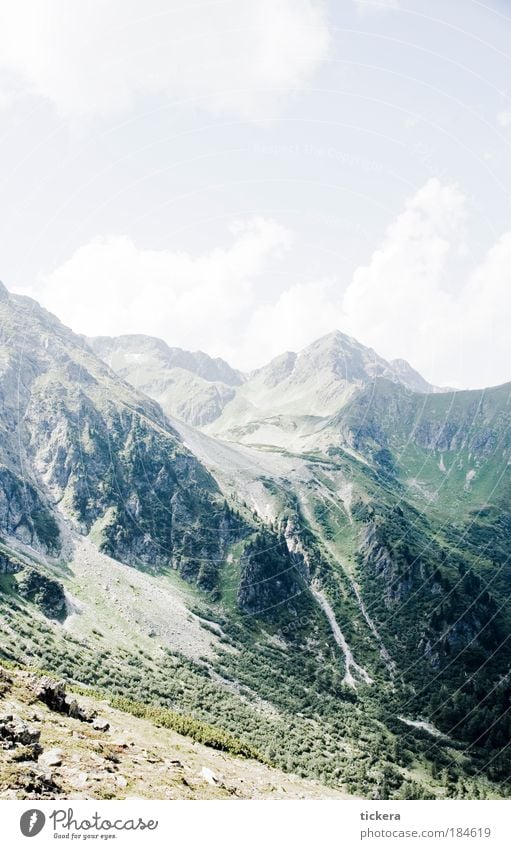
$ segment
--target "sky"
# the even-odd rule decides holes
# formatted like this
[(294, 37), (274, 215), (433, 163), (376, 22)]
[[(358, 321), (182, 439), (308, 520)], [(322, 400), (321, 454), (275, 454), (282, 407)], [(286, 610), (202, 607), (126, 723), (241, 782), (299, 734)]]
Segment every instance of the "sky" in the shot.
[(511, 381), (511, 3), (507, 0), (366, 0), (87, 0), (0, 0), (0, 278), (10, 290), (34, 297), (76, 331), (93, 336), (140, 332), (164, 338), (169, 344), (224, 357), (235, 367), (251, 370), (286, 350), (297, 350), (337, 328), (389, 358), (403, 357), (436, 385), (474, 388)]

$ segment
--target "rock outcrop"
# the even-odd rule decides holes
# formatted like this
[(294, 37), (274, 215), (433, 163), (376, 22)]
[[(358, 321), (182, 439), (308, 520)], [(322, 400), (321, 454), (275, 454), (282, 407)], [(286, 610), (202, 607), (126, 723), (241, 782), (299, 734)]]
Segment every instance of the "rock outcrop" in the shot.
[(67, 613), (67, 604), (63, 585), (31, 567), (26, 567), (17, 579), (17, 583), (19, 595), (36, 605), (48, 618), (60, 621), (65, 620)]
[(78, 703), (76, 699), (66, 695), (66, 685), (64, 681), (56, 681), (48, 677), (44, 677), (36, 682), (33, 691), (36, 698), (42, 702), (53, 711), (65, 714), (75, 719), (92, 724), (96, 719), (97, 715), (95, 711), (82, 706)]
[(11, 575), (19, 573), (25, 566), (15, 557), (0, 550), (0, 575)]

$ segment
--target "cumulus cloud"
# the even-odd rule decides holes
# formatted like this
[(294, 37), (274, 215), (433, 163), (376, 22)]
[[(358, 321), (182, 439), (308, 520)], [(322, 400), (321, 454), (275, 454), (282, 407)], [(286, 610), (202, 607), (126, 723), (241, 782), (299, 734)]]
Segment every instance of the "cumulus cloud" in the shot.
[(506, 232), (490, 250), (482, 263), (472, 274), (460, 297), (459, 306), (460, 333), (462, 337), (462, 362), (459, 371), (462, 385), (483, 386), (492, 383), (503, 383), (511, 380), (511, 338), (509, 330), (511, 326), (511, 232)]
[(405, 209), (389, 227), (382, 245), (374, 252), (369, 265), (357, 269), (343, 299), (344, 322), (352, 334), (366, 340), (384, 355), (391, 357), (405, 356), (431, 373), (435, 365), (438, 339), (433, 335), (434, 329), (444, 325), (445, 317), (454, 320), (452, 297), (445, 288), (447, 267), (454, 249), (461, 244), (466, 213), (464, 196), (455, 187), (442, 185), (437, 179), (431, 179), (412, 197), (407, 201)]
[(92, 335), (142, 332), (161, 337), (171, 344), (222, 356), (243, 369), (255, 368), (285, 350), (297, 350), (337, 327), (388, 358), (405, 357), (434, 384), (476, 388), (511, 380), (511, 232), (503, 234), (473, 271), (453, 285), (452, 273), (459, 277), (458, 261), (463, 254), (467, 217), (467, 202), (460, 189), (432, 178), (405, 203), (404, 210), (390, 223), (382, 243), (364, 266), (358, 267), (346, 287), (332, 277), (290, 284), (282, 266), (293, 245), (291, 232), (273, 219), (258, 218), (232, 226), (229, 245), (200, 256), (175, 251), (142, 249), (124, 235), (98, 239), (79, 248), (62, 266), (39, 280), (30, 293), (76, 330)]
[(323, 0), (232, 0), (211, 4), (130, 0), (90, 0), (86, 3), (76, 0), (18, 0), (0, 6), (0, 67), (5, 73), (22, 79), (31, 92), (52, 102), (62, 115), (73, 118), (120, 112), (132, 106), (139, 96), (167, 95), (178, 99), (197, 98), (202, 106), (214, 112), (227, 112), (255, 119), (266, 116), (280, 99), (308, 80), (328, 53), (329, 35)]
[(338, 298), (338, 282), (330, 278), (305, 283), (298, 283), (276, 293), (272, 301), (266, 304), (253, 307), (244, 334), (240, 351), (236, 352), (242, 361), (251, 367), (263, 365), (265, 361), (286, 351), (297, 351), (331, 331), (341, 319), (340, 303), (336, 302)]
[(504, 234), (483, 260), (461, 285), (452, 289), (449, 273), (464, 243), (465, 222), (467, 217), (466, 199), (457, 188), (432, 179), (407, 202), (405, 209), (389, 227), (382, 245), (373, 255), (368, 265), (357, 269), (343, 299), (341, 320), (345, 329), (389, 358), (404, 356), (427, 377), (436, 383), (465, 387), (483, 386), (511, 380), (511, 343), (508, 329), (511, 318), (511, 233)]
[(247, 314), (257, 301), (257, 282), (280, 254), (291, 247), (291, 236), (288, 230), (271, 219), (256, 218), (233, 226), (230, 246), (197, 257), (181, 252), (142, 249), (126, 236), (99, 238), (77, 249), (70, 258), (53, 272), (41, 278), (31, 290), (25, 292), (39, 299), (64, 322), (79, 332), (91, 335), (111, 335), (140, 332), (165, 338), (171, 344), (191, 349), (201, 348), (217, 355), (232, 355), (240, 347)]

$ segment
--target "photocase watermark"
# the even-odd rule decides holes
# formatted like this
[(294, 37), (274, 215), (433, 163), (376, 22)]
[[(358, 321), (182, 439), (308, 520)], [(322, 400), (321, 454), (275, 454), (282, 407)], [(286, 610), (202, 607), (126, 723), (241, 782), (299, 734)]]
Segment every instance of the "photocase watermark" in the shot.
[(287, 623), (282, 626), (277, 633), (276, 636), (282, 638), (294, 634), (298, 631), (314, 623), (315, 621), (314, 617), (305, 614), (300, 616), (296, 616)]
[(130, 817), (124, 818), (119, 817), (113, 820), (102, 816), (97, 812), (90, 816), (83, 817), (75, 816), (73, 808), (57, 809), (47, 816), (39, 809), (31, 809), (24, 812), (20, 819), (20, 830), (25, 837), (33, 837), (39, 834), (44, 828), (47, 818), (53, 829), (53, 835), (55, 839), (64, 838), (74, 840), (85, 840), (100, 836), (113, 838), (120, 832), (141, 831), (153, 831), (157, 829), (159, 824), (157, 820)]
[(39, 834), (44, 827), (46, 820), (45, 814), (41, 810), (35, 809), (30, 809), (22, 814), (20, 821), (20, 830), (25, 837), (33, 837)]
[(265, 154), (271, 156), (287, 158), (291, 155), (329, 160), (350, 169), (357, 168), (371, 174), (384, 174), (389, 173), (380, 161), (366, 157), (360, 154), (337, 148), (331, 145), (323, 145), (311, 143), (298, 143), (291, 144), (271, 144), (257, 143), (252, 146), (257, 153)]

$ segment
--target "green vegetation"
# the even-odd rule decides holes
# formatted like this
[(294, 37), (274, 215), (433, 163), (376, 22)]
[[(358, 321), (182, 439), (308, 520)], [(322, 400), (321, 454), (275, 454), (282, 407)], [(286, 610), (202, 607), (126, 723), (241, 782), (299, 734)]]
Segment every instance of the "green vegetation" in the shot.
[(121, 696), (115, 696), (110, 699), (111, 706), (137, 717), (147, 719), (155, 724), (175, 731), (205, 745), (231, 754), (266, 762), (262, 755), (254, 748), (222, 730), (190, 717), (170, 710), (133, 701)]

